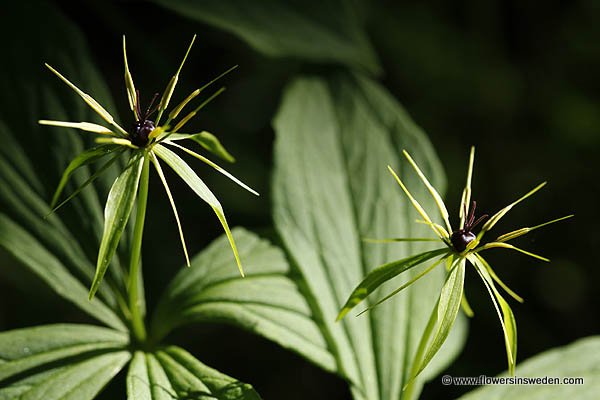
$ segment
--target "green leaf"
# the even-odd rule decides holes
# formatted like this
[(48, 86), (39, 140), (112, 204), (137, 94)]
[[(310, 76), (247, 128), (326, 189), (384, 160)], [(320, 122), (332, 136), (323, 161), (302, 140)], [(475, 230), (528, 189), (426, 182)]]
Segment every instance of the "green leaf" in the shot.
[(228, 266), (235, 260), (228, 248), (228, 239), (222, 236), (195, 257), (190, 268), (182, 269), (162, 295), (152, 319), (151, 334), (154, 341), (159, 341), (175, 328), (194, 322), (212, 322), (229, 324), (261, 335), (300, 354), (329, 371), (335, 371), (336, 363), (319, 328), (319, 323), (296, 285), (289, 277), (290, 268), (281, 250), (244, 229), (235, 228), (232, 232), (248, 271), (247, 277), (243, 278)]
[(171, 346), (151, 353), (136, 352), (130, 366), (127, 378), (127, 391), (128, 399), (136, 400), (202, 399), (207, 398), (221, 400), (261, 400), (259, 396), (250, 385), (240, 382), (204, 365), (184, 350), (175, 346)]
[(107, 382), (114, 377), (131, 356), (124, 349), (129, 345), (129, 339), (127, 334), (109, 329), (90, 325), (66, 324), (56, 324), (31, 328), (19, 329), (0, 333), (0, 399), (9, 399), (34, 400), (71, 399), (75, 400), (92, 399)]
[[(594, 336), (582, 339), (565, 346), (551, 349), (533, 357), (519, 364), (518, 373), (518, 378), (534, 378), (555, 377), (559, 378), (580, 377), (584, 379), (583, 384), (543, 385), (491, 385), (479, 388), (460, 398), (460, 400), (501, 400), (505, 399), (526, 400), (566, 399), (589, 400), (596, 400), (600, 391), (600, 336)], [(507, 377), (506, 372), (502, 376)]]
[(290, 57), (316, 62), (339, 63), (353, 67), (357, 67), (377, 74), (381, 69), (363, 28), (359, 10), (354, 2), (339, 0), (310, 1), (294, 0), (283, 2), (276, 0), (261, 0), (249, 2), (229, 0), (204, 0), (193, 2), (182, 0), (153, 0), (156, 2), (187, 17), (207, 23), (237, 35), (255, 49), (271, 57)]
[[(335, 324), (335, 318), (354, 288), (377, 266), (432, 250), (431, 242), (406, 242), (386, 245), (366, 243), (360, 238), (427, 237), (429, 227), (413, 223), (420, 218), (388, 172), (387, 165), (391, 165), (426, 210), (437, 207), (428, 191), (401, 158), (402, 149), (409, 151), (433, 186), (443, 194), (444, 177), (438, 160), (427, 138), (397, 102), (383, 89), (371, 80), (353, 75), (342, 75), (327, 81), (316, 78), (298, 78), (285, 89), (282, 105), (274, 121), (276, 135), (273, 193), (275, 225), (291, 258), (305, 282), (305, 293), (337, 363), (337, 372), (348, 379), (355, 399), (394, 400), (401, 398), (403, 386), (407, 383), (414, 354), (445, 277), (445, 269), (438, 268), (386, 302), (360, 317), (348, 317)], [(414, 383), (416, 396), (424, 380), (440, 371), (460, 350), (465, 332), (464, 318), (459, 318), (448, 339), (430, 365)], [(368, 306), (420, 273), (422, 267), (415, 267), (382, 286), (370, 296)]]
[(125, 331), (126, 327), (116, 314), (98, 298), (89, 301), (86, 296), (87, 290), (62, 264), (55, 256), (43, 247), (27, 232), (4, 215), (0, 213), (0, 245), (22, 262), (42, 279), (59, 295), (74, 304), (93, 317), (116, 329)]
[(103, 145), (91, 148), (83, 152), (76, 156), (67, 167), (53, 196), (50, 207), (54, 208), (57, 203), (61, 193), (73, 172), (74, 172), (79, 168), (83, 166), (94, 162), (108, 155), (117, 150), (121, 150), (123, 146), (109, 145)]
[(100, 284), (117, 248), (122, 234), (124, 230), (134, 205), (141, 174), (144, 157), (137, 153), (132, 156), (130, 164), (115, 181), (107, 199), (105, 207), (105, 214), (104, 231), (99, 251), (96, 271), (89, 294), (89, 299), (93, 298)]
[(396, 261), (389, 262), (371, 271), (354, 290), (339, 313), (336, 320), (340, 320), (352, 309), (366, 298), (370, 294), (384, 283), (404, 272), (423, 263), (428, 260), (437, 256), (447, 253), (448, 249), (440, 249), (422, 253)]
[(450, 331), (453, 326), (459, 311), (463, 294), (465, 270), (465, 260), (461, 258), (451, 270), (441, 291), (437, 306), (433, 311), (435, 318), (437, 328), (433, 337), (429, 343), (422, 360), (418, 360), (418, 367), (415, 367), (416, 375), (420, 374), (431, 361), (435, 355), (440, 349), (449, 335)]
[(130, 353), (126, 351), (113, 351), (100, 354), (81, 361), (76, 361), (72, 359), (68, 363), (17, 381), (10, 386), (0, 389), (0, 399), (39, 400), (93, 400), (104, 386), (116, 376), (130, 358)]
[(231, 234), (229, 226), (225, 218), (224, 212), (220, 203), (210, 190), (185, 161), (184, 161), (175, 153), (160, 144), (153, 145), (153, 152), (170, 166), (185, 182), (199, 197), (209, 204), (216, 214), (224, 229), (233, 251), (240, 274), (244, 276), (242, 265), (235, 242)]
[(191, 140), (199, 144), (205, 149), (226, 161), (233, 163), (235, 159), (224, 147), (218, 139), (219, 138), (208, 132), (204, 131), (196, 134), (187, 134), (177, 133), (169, 135), (168, 140), (171, 141), (175, 141), (187, 139)]

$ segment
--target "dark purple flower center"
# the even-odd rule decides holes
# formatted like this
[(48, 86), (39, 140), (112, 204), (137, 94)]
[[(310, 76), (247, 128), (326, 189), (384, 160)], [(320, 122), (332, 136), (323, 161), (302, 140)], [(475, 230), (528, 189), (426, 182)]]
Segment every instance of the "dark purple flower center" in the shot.
[(146, 120), (142, 121), (136, 121), (133, 125), (132, 129), (130, 132), (130, 140), (135, 146), (142, 147), (148, 144), (148, 137), (151, 132), (155, 129), (155, 123), (150, 120)]
[[(475, 216), (476, 202), (473, 200), (471, 209), (466, 221), (464, 227), (453, 232), (450, 237), (450, 240), (453, 247), (459, 253), (464, 251), (468, 245), (470, 243), (476, 239), (476, 235), (473, 233), (473, 229), (488, 216), (484, 215), (479, 218), (475, 221)], [(465, 205), (465, 215), (467, 210)]]

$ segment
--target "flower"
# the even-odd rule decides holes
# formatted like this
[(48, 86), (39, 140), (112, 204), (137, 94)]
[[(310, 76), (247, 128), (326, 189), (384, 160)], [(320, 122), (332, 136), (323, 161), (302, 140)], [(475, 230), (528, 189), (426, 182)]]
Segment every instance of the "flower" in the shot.
[[(115, 252), (121, 235), (138, 196), (138, 214), (143, 207), (141, 224), (138, 228), (140, 247), (145, 210), (149, 164), (153, 164), (169, 199), (176, 221), (187, 265), (190, 263), (180, 219), (160, 162), (164, 162), (176, 172), (200, 198), (210, 205), (216, 214), (230, 243), (240, 274), (244, 276), (242, 265), (221, 204), (210, 190), (186, 162), (172, 150), (178, 149), (204, 162), (253, 194), (257, 193), (214, 162), (178, 143), (184, 140), (195, 142), (210, 152), (230, 162), (234, 161), (215, 136), (207, 132), (194, 134), (180, 133), (181, 129), (204, 107), (225, 89), (219, 89), (181, 119), (175, 123), (183, 109), (210, 85), (236, 67), (231, 69), (194, 91), (168, 113), (164, 125), (160, 123), (173, 95), (181, 71), (195, 40), (195, 34), (179, 67), (170, 80), (157, 105), (153, 106), (159, 94), (155, 95), (145, 111), (140, 105), (140, 92), (135, 87), (128, 65), (125, 37), (123, 37), (124, 74), (129, 105), (136, 121), (128, 131), (119, 125), (105, 108), (52, 67), (46, 64), (49, 69), (81, 97), (106, 123), (102, 125), (86, 122), (70, 122), (40, 119), (39, 124), (61, 127), (74, 128), (97, 134), (96, 142), (99, 146), (86, 150), (74, 159), (66, 169), (51, 202), (51, 208), (56, 210), (76, 195), (110, 166), (124, 153), (129, 153), (129, 161), (111, 188), (105, 208), (105, 226), (97, 261), (96, 272), (90, 291), (90, 299), (94, 296)], [(57, 206), (60, 195), (70, 176), (77, 168), (107, 157), (108, 161), (80, 187), (64, 201)], [(139, 259), (139, 247), (136, 256), (132, 260)], [(155, 112), (156, 118), (150, 119)]]
[(420, 223), (428, 225), (437, 238), (416, 238), (366, 239), (366, 241), (387, 243), (392, 242), (425, 241), (442, 242), (443, 247), (384, 264), (370, 272), (352, 293), (338, 315), (338, 321), (383, 283), (406, 271), (430, 260), (435, 259), (433, 263), (397, 289), (360, 313), (361, 314), (384, 302), (421, 278), (444, 262), (447, 272), (446, 280), (419, 344), (412, 367), (410, 383), (427, 365), (441, 347), (448, 335), (461, 306), (468, 316), (474, 315), (463, 293), (465, 269), (467, 261), (473, 266), (481, 278), (491, 298), (500, 321), (505, 341), (509, 372), (513, 375), (515, 371), (517, 338), (516, 323), (512, 310), (495, 285), (497, 284), (516, 300), (522, 303), (523, 299), (502, 282), (481, 253), (492, 248), (504, 248), (514, 250), (543, 261), (550, 260), (517, 247), (507, 242), (539, 228), (572, 217), (570, 215), (531, 227), (522, 228), (499, 236), (494, 240), (482, 243), (484, 236), (516, 205), (540, 190), (546, 183), (540, 184), (517, 200), (500, 210), (486, 221), (477, 235), (473, 229), (487, 218), (487, 214), (475, 220), (476, 203), (471, 201), (471, 184), (475, 150), (472, 146), (470, 156), (466, 185), (463, 191), (459, 213), (460, 224), (455, 231), (450, 224), (448, 211), (440, 195), (427, 179), (408, 152), (404, 151), (404, 155), (432, 196), (443, 220), (444, 226), (433, 221), (390, 166), (389, 170), (421, 217)]

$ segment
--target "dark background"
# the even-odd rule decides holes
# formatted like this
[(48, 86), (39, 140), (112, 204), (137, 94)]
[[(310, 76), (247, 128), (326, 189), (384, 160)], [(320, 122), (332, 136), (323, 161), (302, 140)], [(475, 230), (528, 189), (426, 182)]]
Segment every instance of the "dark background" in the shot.
[[(547, 265), (519, 254), (489, 254), (489, 260), (506, 283), (527, 300), (513, 306), (519, 329), (519, 360), (599, 331), (597, 284), (600, 276), (593, 250), (600, 247), (600, 233), (596, 194), (600, 188), (597, 171), (600, 136), (600, 3), (591, 1), (481, 1), (380, 2), (365, 7), (367, 30), (385, 71), (379, 80), (404, 106), (432, 140), (448, 176), (447, 204), (456, 211), (465, 177), (469, 146), (477, 146), (473, 195), (482, 211), (492, 213), (542, 181), (549, 180), (548, 186), (514, 210), (498, 231), (507, 231), (572, 213), (577, 217), (520, 239), (519, 245), (553, 260)], [(122, 117), (128, 111), (122, 77), (121, 34), (127, 34), (130, 67), (143, 97), (162, 90), (193, 34), (198, 33), (198, 41), (184, 69), (178, 91), (185, 92), (235, 64), (241, 66), (223, 81), (227, 89), (194, 124), (217, 134), (239, 161), (229, 169), (263, 195), (257, 200), (215, 174), (206, 174), (207, 183), (221, 199), (231, 222), (267, 236), (273, 235), (270, 208), (269, 184), (274, 134), (269, 123), (277, 108), (282, 88), (296, 73), (315, 67), (289, 59), (271, 59), (260, 55), (235, 36), (145, 2), (121, 1), (56, 1), (57, 7), (82, 30), (97, 67), (105, 78)], [(252, 383), (265, 399), (350, 399), (345, 383), (263, 339), (224, 326), (198, 325), (175, 333), (171, 339), (185, 346), (203, 362), (240, 380)], [(43, 285), (10, 267), (12, 260), (0, 253), (0, 259), (10, 273), (0, 273), (0, 330), (53, 322), (85, 320), (77, 310), (54, 297)], [(482, 284), (470, 273), (465, 286), (475, 313), (464, 351), (446, 373), (456, 376), (494, 375), (505, 369), (504, 347), (499, 323)], [(183, 263), (183, 256), (173, 264), (173, 254), (181, 255), (178, 237), (166, 197), (152, 194), (146, 230), (161, 234), (144, 236), (145, 276), (150, 306)], [(220, 232), (217, 224), (205, 207), (196, 207), (196, 197), (182, 186), (171, 184), (186, 230), (190, 254), (198, 252)], [(455, 398), (469, 387), (445, 387), (435, 378), (425, 388), (422, 398)], [(122, 379), (110, 384), (102, 398), (122, 398)], [(153, 176), (150, 192), (161, 193), (160, 182)]]

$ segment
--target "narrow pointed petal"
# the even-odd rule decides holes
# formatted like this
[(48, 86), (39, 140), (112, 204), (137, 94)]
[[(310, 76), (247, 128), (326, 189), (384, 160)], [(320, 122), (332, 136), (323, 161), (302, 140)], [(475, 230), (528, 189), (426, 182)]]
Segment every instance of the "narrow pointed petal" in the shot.
[(186, 261), (186, 266), (190, 267), (190, 262), (186, 244), (183, 232), (182, 227), (178, 213), (174, 200), (169, 187), (161, 166), (156, 156), (151, 152), (151, 159), (156, 169), (162, 183), (164, 187), (173, 211), (176, 221), (178, 228), (180, 239), (183, 249)]
[(504, 215), (510, 211), (513, 207), (529, 197), (538, 191), (545, 186), (547, 182), (543, 182), (517, 200), (502, 209), (492, 216), (483, 226), (478, 236), (479, 238), (483, 237), (484, 233), (492, 229), (495, 224), (499, 222)]
[(468, 168), (466, 184), (462, 194), (461, 203), (459, 210), (460, 224), (460, 229), (464, 229), (465, 222), (469, 211), (471, 195), (471, 189), (472, 177), (474, 161), (475, 152), (475, 148), (473, 145), (471, 148)]
[(61, 179), (52, 199), (50, 208), (54, 208), (57, 203), (60, 196), (69, 179), (75, 171), (81, 167), (94, 162), (116, 151), (122, 151), (122, 147), (111, 145), (102, 145), (84, 151), (71, 161), (63, 173)]
[(428, 225), (429, 226), (437, 233), (441, 233), (441, 235), (440, 239), (445, 243), (450, 246), (451, 246), (450, 238), (450, 234), (446, 230), (444, 227), (436, 223), (424, 221), (425, 220), (416, 220), (415, 222), (422, 224)]
[(357, 314), (357, 317), (372, 309), (386, 301), (414, 283), (421, 278), (426, 275), (439, 265), (444, 261), (445, 257), (442, 257), (424, 270), (415, 276), (407, 282), (387, 295), (383, 298), (379, 300), (374, 304)]
[(81, 90), (56, 70), (48, 64), (45, 64), (48, 69), (49, 69), (80, 96), (95, 112), (107, 122), (111, 125), (118, 129), (119, 132), (124, 135), (127, 135), (127, 132), (115, 122), (114, 118), (95, 100), (89, 95)]
[(206, 150), (226, 161), (231, 163), (235, 162), (235, 158), (229, 153), (221, 143), (216, 136), (206, 131), (203, 131), (197, 134), (190, 134), (178, 133), (170, 134), (168, 140), (172, 142), (187, 139), (191, 140), (197, 143)]
[(523, 298), (510, 289), (497, 275), (495, 272), (483, 257), (476, 253), (475, 252), (475, 257), (477, 257), (481, 263), (486, 269), (488, 273), (496, 283), (497, 283), (512, 297), (517, 301), (521, 303), (524, 302)]
[(127, 147), (134, 149), (138, 149), (138, 147), (132, 144), (130, 140), (123, 138), (97, 138), (96, 137), (95, 142), (101, 144), (114, 144)]
[(496, 240), (498, 242), (505, 242), (526, 234), (532, 231), (546, 226), (554, 223), (568, 219), (574, 217), (574, 215), (568, 215), (563, 217), (559, 218), (537, 225), (533, 227), (527, 227), (516, 230), (499, 236)]
[(413, 197), (399, 177), (392, 168), (392, 167), (388, 165), (388, 169), (409, 199), (413, 206), (425, 221), (432, 229), (442, 240), (447, 238), (447, 235), (444, 235), (434, 224), (431, 219), (426, 212), (414, 197)]
[(225, 217), (221, 204), (210, 190), (185, 161), (184, 161), (176, 154), (169, 149), (157, 143), (153, 148), (153, 153), (167, 163), (199, 197), (209, 204), (219, 219), (228, 239), (234, 255), (241, 277), (245, 276), (243, 270), (236, 245)]
[(406, 242), (437, 242), (440, 240), (437, 238), (386, 238), (382, 239), (370, 238), (363, 238), (361, 239), (365, 242), (372, 243), (383, 243)]
[(513, 313), (510, 307), (495, 287), (493, 280), (485, 267), (480, 261), (480, 258), (472, 254), (466, 257), (472, 263), (485, 284), (501, 324), (505, 341), (509, 373), (514, 376), (515, 371), (517, 348), (517, 336), (516, 321)]
[(197, 96), (205, 89), (238, 67), (237, 65), (236, 65), (221, 74), (193, 92), (169, 113), (169, 120), (167, 121), (167, 125), (171, 120), (176, 119), (179, 114), (186, 105)]
[(505, 248), (514, 250), (542, 261), (549, 262), (549, 259), (527, 251), (519, 248), (510, 244), (503, 242), (490, 242), (480, 247), (477, 251), (478, 252), (489, 249), (494, 248)]
[(178, 117), (179, 114), (187, 104), (200, 94), (201, 90), (200, 89), (196, 89), (169, 113), (169, 119), (167, 122), (167, 124), (172, 120)]
[(86, 122), (72, 122), (49, 120), (39, 120), (38, 123), (42, 125), (52, 126), (59, 127), (64, 127), (78, 129), (89, 132), (100, 134), (112, 135), (116, 135), (113, 131), (103, 126), (97, 124)]
[(259, 193), (254, 190), (242, 182), (234, 176), (213, 162), (206, 158), (176, 143), (171, 142), (167, 141), (164, 143), (178, 148), (207, 164), (216, 170), (230, 179), (234, 182), (254, 195), (259, 196)]
[(214, 93), (208, 98), (198, 106), (198, 107), (188, 114), (181, 120), (177, 123), (171, 133), (176, 133), (190, 120), (203, 108), (208, 104), (215, 98), (223, 92), (225, 91), (224, 86)]
[(126, 42), (125, 35), (123, 35), (123, 47), (124, 67), (125, 69), (124, 76), (127, 92), (128, 101), (130, 106), (131, 111), (135, 113), (136, 103), (137, 99), (135, 86), (129, 69), (126, 48)]
[[(86, 187), (96, 179), (114, 163), (118, 159), (122, 152), (119, 150), (118, 154), (114, 155), (110, 160), (103, 165), (97, 170), (80, 186), (64, 200), (59, 204), (52, 208), (52, 210), (50, 214), (56, 212), (56, 211), (75, 197)], [(54, 196), (57, 200), (60, 194), (57, 188), (57, 191)], [(55, 201), (53, 198), (53, 204)]]
[(463, 292), (463, 296), (461, 300), (461, 307), (463, 311), (467, 317), (472, 318), (474, 315), (474, 313), (467, 299), (465, 294)]
[(171, 79), (168, 84), (164, 92), (158, 107), (158, 115), (156, 121), (157, 126), (163, 113), (167, 108), (175, 88), (178, 81), (178, 78), (183, 66), (196, 39), (196, 35), (194, 35), (191, 42), (179, 67), (175, 75)]
[(450, 224), (449, 219), (449, 214), (445, 205), (441, 197), (435, 188), (431, 184), (407, 151), (403, 150), (404, 155), (415, 170), (419, 177), (425, 185), (433, 198), (436, 204), (449, 232), (453, 231)]

